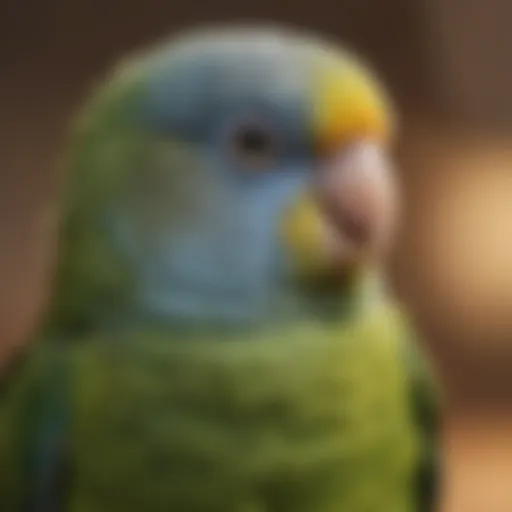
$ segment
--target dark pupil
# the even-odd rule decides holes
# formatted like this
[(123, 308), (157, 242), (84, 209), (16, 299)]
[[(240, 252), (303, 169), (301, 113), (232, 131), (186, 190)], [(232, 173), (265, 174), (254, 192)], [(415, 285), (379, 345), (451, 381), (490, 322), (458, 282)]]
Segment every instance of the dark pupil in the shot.
[(265, 132), (257, 128), (249, 128), (244, 130), (239, 133), (237, 139), (237, 143), (240, 149), (245, 152), (252, 153), (262, 153), (267, 151), (270, 145), (269, 139)]

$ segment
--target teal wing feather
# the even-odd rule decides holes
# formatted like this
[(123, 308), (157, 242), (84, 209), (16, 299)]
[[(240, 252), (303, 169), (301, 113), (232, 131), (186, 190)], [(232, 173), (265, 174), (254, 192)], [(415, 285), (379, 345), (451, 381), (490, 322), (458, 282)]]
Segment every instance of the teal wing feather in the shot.
[(64, 352), (45, 343), (44, 346), (34, 348), (24, 355), (4, 378), (2, 389), (2, 401), (0, 405), (1, 424), (0, 429), (0, 454), (1, 458), (0, 509), (24, 512), (59, 512), (64, 510), (67, 489), (66, 480), (69, 476), (67, 465), (67, 436), (70, 407), (67, 394), (69, 390), (66, 380), (68, 375)]
[(439, 391), (432, 367), (425, 355), (419, 349), (419, 345), (411, 343), (409, 347), (409, 372), (411, 387), (412, 408), (417, 428), (420, 433), (422, 444), (422, 448), (416, 481), (418, 501), (418, 511), (423, 512), (433, 512), (436, 508), (439, 496), (441, 476), (440, 445), (440, 436), (441, 404)]

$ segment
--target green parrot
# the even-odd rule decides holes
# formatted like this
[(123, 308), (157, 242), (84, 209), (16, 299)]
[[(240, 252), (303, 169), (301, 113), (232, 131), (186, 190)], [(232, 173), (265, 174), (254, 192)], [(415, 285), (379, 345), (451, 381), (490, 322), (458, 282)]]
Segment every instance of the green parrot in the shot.
[(356, 55), (314, 35), (282, 26), (237, 26), (193, 28), (121, 62), (98, 89), (80, 119), (65, 166), (58, 258), (52, 299), (37, 337), (2, 377), (0, 424), (0, 511), (13, 512), (415, 512), (433, 510), (438, 492), (437, 434), (440, 406), (432, 371), (404, 311), (387, 288), (384, 267), (399, 215), (399, 196), (390, 155), (395, 123), (393, 108), (380, 82)]

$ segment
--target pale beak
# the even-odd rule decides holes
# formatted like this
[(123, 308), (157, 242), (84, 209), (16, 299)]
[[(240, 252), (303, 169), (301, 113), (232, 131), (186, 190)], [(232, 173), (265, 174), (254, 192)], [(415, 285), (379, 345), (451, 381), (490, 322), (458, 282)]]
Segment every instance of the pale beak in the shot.
[(316, 177), (316, 188), (318, 203), (327, 223), (328, 243), (335, 259), (343, 260), (368, 257), (381, 258), (387, 254), (392, 243), (394, 229), (396, 225), (399, 204), (395, 176), (390, 162), (381, 147), (369, 142), (357, 142), (341, 150), (321, 166)]
[(398, 216), (398, 194), (393, 169), (383, 149), (376, 144), (360, 141), (345, 147), (320, 164), (315, 171), (313, 187), (296, 201), (286, 213), (284, 226), (286, 242), (300, 274), (315, 275), (337, 272), (364, 265), (370, 260), (380, 261), (386, 257), (391, 246)]

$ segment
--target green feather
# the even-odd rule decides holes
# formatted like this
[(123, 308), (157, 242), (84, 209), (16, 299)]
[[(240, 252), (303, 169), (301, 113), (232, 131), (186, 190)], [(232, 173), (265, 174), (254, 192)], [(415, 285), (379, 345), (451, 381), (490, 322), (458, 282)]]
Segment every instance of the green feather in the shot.
[[(278, 512), (384, 512), (415, 512), (414, 477), (419, 461), (422, 438), (410, 407), (409, 364), (403, 355), (407, 349), (404, 334), (407, 330), (400, 313), (390, 308), (377, 308), (372, 314), (361, 316), (341, 325), (320, 323), (291, 326), (241, 339), (217, 338), (213, 333), (185, 343), (162, 331), (105, 332), (59, 348), (65, 353), (73, 373), (71, 447), (74, 472), (70, 512), (163, 511), (173, 510), (234, 512), (255, 511)], [(44, 365), (33, 363), (31, 367), (44, 374)]]
[(137, 74), (123, 64), (107, 85), (102, 87), (86, 108), (78, 124), (67, 160), (62, 193), (64, 203), (61, 212), (62, 223), (59, 235), (59, 260), (55, 279), (54, 298), (48, 321), (50, 330), (57, 326), (61, 329), (83, 327), (93, 314), (108, 304), (125, 304), (130, 291), (129, 271), (115, 250), (98, 218), (105, 204), (115, 200), (127, 178), (127, 172), (135, 167), (144, 154), (144, 138), (131, 118), (133, 106), (139, 91), (140, 83), (136, 78)]
[[(59, 375), (54, 373), (55, 368), (56, 354), (51, 346), (45, 345), (31, 348), (28, 354), (23, 354), (17, 361), (12, 370), (3, 375), (0, 409), (0, 510), (16, 511), (21, 509), (28, 483), (28, 476), (30, 472), (31, 449), (38, 435), (45, 418), (55, 410), (54, 406), (60, 401), (60, 392), (53, 394), (59, 387)], [(67, 357), (61, 353), (59, 359)]]
[[(102, 311), (127, 311), (134, 292), (133, 274), (129, 265), (114, 243), (105, 221), (108, 209), (117, 203), (122, 205), (134, 197), (132, 193), (142, 186), (154, 185), (148, 197), (154, 197), (161, 189), (174, 191), (175, 197), (167, 197), (165, 216), (154, 208), (158, 201), (138, 205), (137, 221), (144, 222), (143, 214), (171, 218), (179, 214), (181, 205), (177, 201), (183, 196), (182, 189), (193, 181), (195, 169), (200, 168), (197, 159), (187, 146), (171, 140), (162, 140), (146, 132), (138, 117), (137, 102), (144, 79), (144, 68), (138, 60), (133, 59), (121, 64), (87, 104), (73, 134), (73, 142), (64, 164), (65, 171), (61, 192), (63, 204), (60, 213), (58, 260), (52, 305), (47, 318), (46, 332), (59, 335), (86, 330), (95, 321), (101, 320)], [(148, 222), (139, 226), (139, 237), (151, 236), (147, 228), (155, 223)], [(173, 180), (171, 188), (159, 186), (163, 179)], [(128, 210), (136, 208), (138, 203), (131, 202)], [(170, 168), (183, 172), (170, 173)]]

